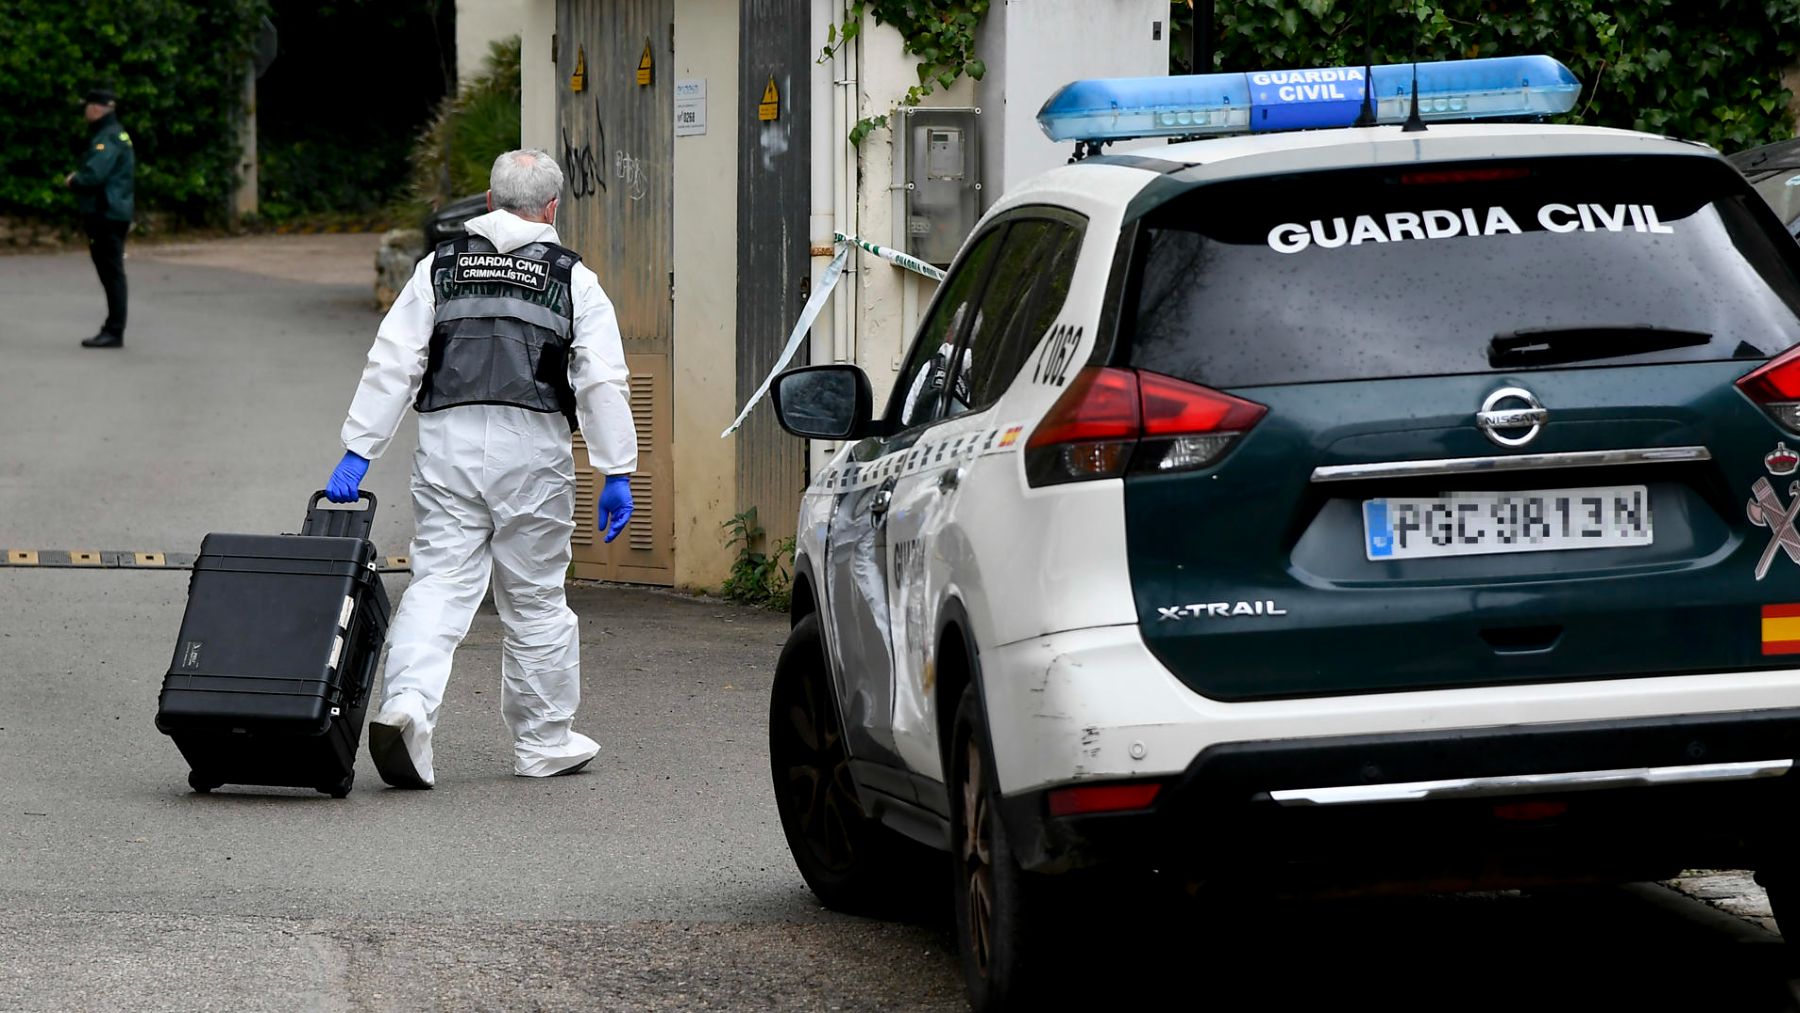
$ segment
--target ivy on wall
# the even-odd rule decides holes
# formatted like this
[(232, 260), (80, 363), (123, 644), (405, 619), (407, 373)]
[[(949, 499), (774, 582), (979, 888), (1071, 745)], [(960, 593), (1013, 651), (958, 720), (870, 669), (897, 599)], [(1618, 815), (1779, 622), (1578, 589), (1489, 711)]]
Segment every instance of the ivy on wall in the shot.
[[(1728, 152), (1792, 136), (1791, 97), (1780, 77), (1800, 60), (1800, 0), (1472, 0), (1377, 2), (1354, 0), (1213, 0), (1212, 70), (1248, 70), (1360, 64), (1372, 48), (1374, 63), (1432, 60), (1543, 53), (1565, 62), (1585, 85), (1579, 105), (1561, 121), (1648, 131), (1701, 141)], [(1172, 71), (1189, 73), (1192, 12), (1187, 0), (1173, 0)]]
[[(948, 89), (963, 75), (978, 81), (986, 74), (985, 64), (975, 56), (976, 31), (989, 6), (989, 0), (847, 0), (841, 22), (830, 27), (820, 63), (832, 58), (839, 49), (858, 35), (866, 17), (872, 16), (877, 25), (893, 25), (902, 36), (904, 51), (917, 59), (918, 84), (910, 87), (901, 102), (914, 107), (940, 87)], [(848, 135), (852, 145), (859, 145), (871, 130), (888, 124), (887, 115), (860, 119)]]
[(264, 0), (97, 0), (77, 4), (59, 0), (12, 0), (0, 4), (7, 40), (0, 47), (0, 108), (6, 124), (0, 131), (0, 213), (20, 212), (34, 216), (73, 217), (74, 200), (62, 181), (76, 167), (89, 129), (82, 119), (80, 97), (90, 87), (109, 86), (117, 93), (120, 120), (132, 136), (137, 162), (138, 207), (173, 212), (192, 219), (219, 212), (236, 183), (237, 127), (242, 82), (259, 22), (268, 7)]

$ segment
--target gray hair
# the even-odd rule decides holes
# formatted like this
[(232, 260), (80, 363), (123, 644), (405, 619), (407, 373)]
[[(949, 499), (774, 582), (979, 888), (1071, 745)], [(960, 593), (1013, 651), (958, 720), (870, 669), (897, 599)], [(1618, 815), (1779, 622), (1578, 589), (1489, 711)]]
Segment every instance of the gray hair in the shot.
[(530, 215), (540, 214), (550, 201), (560, 196), (564, 182), (563, 173), (553, 158), (545, 151), (534, 149), (521, 149), (504, 153), (495, 160), (489, 179), (494, 208)]

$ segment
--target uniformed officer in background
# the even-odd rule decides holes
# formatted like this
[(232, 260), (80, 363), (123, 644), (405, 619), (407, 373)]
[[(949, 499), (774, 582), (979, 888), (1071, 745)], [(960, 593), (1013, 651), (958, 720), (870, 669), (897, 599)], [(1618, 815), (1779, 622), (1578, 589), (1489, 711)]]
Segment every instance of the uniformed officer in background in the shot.
[(85, 116), (91, 127), (81, 168), (67, 176), (64, 183), (75, 192), (92, 259), (106, 296), (108, 315), (98, 334), (81, 342), (85, 348), (122, 348), (127, 312), (127, 287), (124, 266), (124, 244), (133, 219), (135, 158), (130, 137), (117, 119), (115, 94), (109, 89), (95, 88), (85, 95)]

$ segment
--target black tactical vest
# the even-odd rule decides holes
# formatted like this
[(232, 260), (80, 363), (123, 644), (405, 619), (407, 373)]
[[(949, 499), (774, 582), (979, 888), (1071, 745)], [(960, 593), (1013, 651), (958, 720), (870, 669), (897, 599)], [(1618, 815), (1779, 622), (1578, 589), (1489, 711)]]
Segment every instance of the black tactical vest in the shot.
[(431, 269), (436, 308), (426, 371), (414, 407), (420, 414), (468, 404), (507, 405), (545, 413), (560, 412), (577, 429), (574, 394), (567, 376), (573, 333), (572, 268), (580, 256), (573, 251), (553, 243), (531, 243), (503, 255), (486, 238), (470, 235), (439, 246)]

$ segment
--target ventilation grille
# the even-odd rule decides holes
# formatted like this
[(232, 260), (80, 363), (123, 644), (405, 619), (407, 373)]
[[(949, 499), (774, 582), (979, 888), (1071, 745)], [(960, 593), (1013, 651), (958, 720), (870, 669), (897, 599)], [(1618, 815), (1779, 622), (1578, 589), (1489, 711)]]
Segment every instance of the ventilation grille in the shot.
[(645, 449), (656, 446), (655, 418), (656, 386), (661, 380), (660, 376), (645, 373), (633, 376), (630, 393), (630, 408), (640, 449), (639, 469), (631, 476), (634, 511), (627, 531), (629, 546), (634, 551), (651, 551), (654, 547), (654, 533), (658, 514), (654, 491), (653, 474), (643, 469), (647, 456)]
[(655, 386), (660, 377), (640, 374), (632, 376), (629, 400), (631, 412), (640, 448), (654, 446), (656, 442), (654, 427)]
[(630, 482), (634, 504), (632, 518), (627, 527), (630, 549), (640, 551), (650, 551), (654, 548), (653, 537), (655, 509), (653, 476), (640, 470), (632, 474)]

